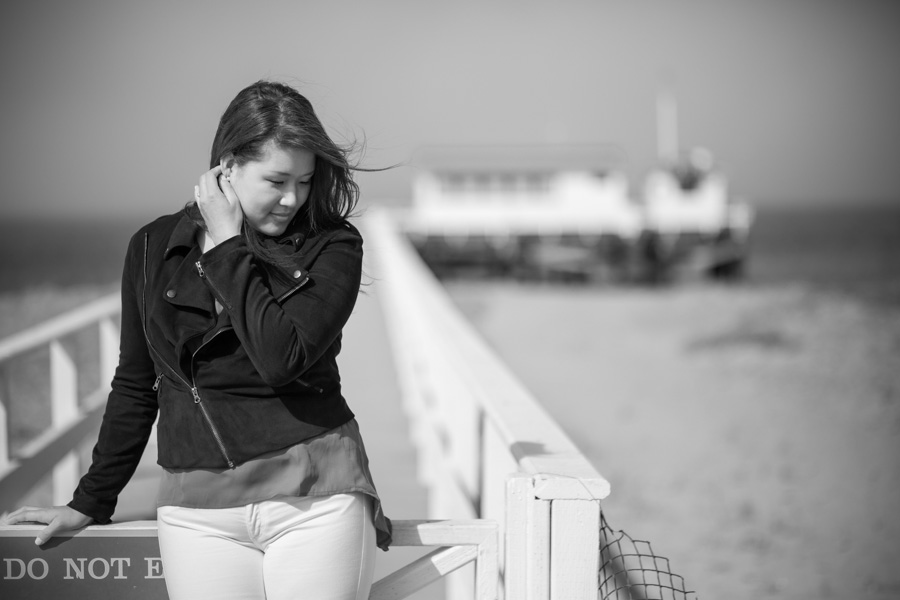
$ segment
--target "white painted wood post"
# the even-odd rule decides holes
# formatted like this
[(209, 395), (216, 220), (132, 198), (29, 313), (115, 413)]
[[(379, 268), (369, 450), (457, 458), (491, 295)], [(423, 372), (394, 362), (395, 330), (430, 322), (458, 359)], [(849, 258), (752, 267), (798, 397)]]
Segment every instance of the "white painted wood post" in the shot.
[(533, 500), (533, 492), (532, 477), (522, 474), (514, 474), (506, 482), (506, 506), (504, 522), (502, 526), (504, 534), (504, 550), (501, 565), (504, 597), (511, 599), (528, 599), (527, 584), (526, 580), (528, 564), (527, 534), (528, 530), (528, 503)]
[[(118, 364), (120, 330), (111, 316), (98, 320), (99, 346), (99, 388), (104, 389), (110, 387)], [(148, 451), (155, 451), (156, 439), (156, 423), (154, 423), (154, 430), (151, 435), (148, 445)], [(85, 472), (89, 465), (81, 464), (81, 460), (79, 456), (79, 473)]]
[(498, 531), (494, 530), (493, 534), (485, 537), (478, 547), (478, 554), (476, 563), (475, 592), (475, 600), (496, 600), (500, 597), (498, 553), (499, 546)]
[(472, 562), (446, 575), (444, 578), (445, 600), (472, 600), (476, 593), (476, 585), (475, 566)]
[(112, 381), (118, 361), (119, 337), (119, 329), (111, 318), (105, 318), (99, 321), (99, 340), (100, 352), (99, 356), (100, 386), (108, 386)]
[(550, 512), (550, 502), (531, 497), (527, 505), (527, 527), (526, 532), (527, 542), (528, 564), (526, 576), (526, 584), (528, 588), (527, 600), (548, 600), (550, 596), (550, 533), (551, 529)]
[(0, 473), (4, 472), (10, 464), (10, 445), (9, 426), (7, 408), (6, 404), (9, 400), (10, 383), (9, 378), (9, 370), (6, 363), (0, 363)]
[[(9, 445), (8, 422), (7, 413), (5, 405), (5, 398), (0, 397), (0, 472), (4, 472), (9, 464)], [(4, 372), (0, 371), (0, 377), (6, 376)]]
[[(77, 372), (75, 363), (57, 338), (50, 343), (51, 405), (51, 423), (54, 428), (62, 427), (77, 419), (79, 410), (77, 396)], [(53, 474), (52, 500), (54, 505), (63, 505), (71, 499), (71, 495), (77, 485), (79, 476), (79, 468), (76, 454), (72, 451), (54, 467)]]
[(538, 499), (535, 495), (533, 476), (525, 474), (516, 474), (507, 479), (507, 487), (505, 525), (505, 546), (503, 572), (504, 587), (507, 600), (548, 600), (550, 596), (550, 501)]
[(598, 589), (600, 508), (599, 501), (589, 500), (552, 500), (551, 513), (550, 554), (550, 600), (564, 600), (596, 598)]

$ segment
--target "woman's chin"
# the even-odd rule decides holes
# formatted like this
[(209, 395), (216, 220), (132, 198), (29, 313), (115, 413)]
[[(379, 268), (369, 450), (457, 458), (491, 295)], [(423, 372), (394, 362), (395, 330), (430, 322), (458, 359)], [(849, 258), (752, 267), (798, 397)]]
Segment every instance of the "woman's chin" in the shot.
[(268, 220), (259, 224), (254, 224), (254, 228), (260, 233), (267, 236), (274, 237), (282, 235), (286, 230), (290, 222), (289, 218), (285, 220), (279, 219), (277, 220)]

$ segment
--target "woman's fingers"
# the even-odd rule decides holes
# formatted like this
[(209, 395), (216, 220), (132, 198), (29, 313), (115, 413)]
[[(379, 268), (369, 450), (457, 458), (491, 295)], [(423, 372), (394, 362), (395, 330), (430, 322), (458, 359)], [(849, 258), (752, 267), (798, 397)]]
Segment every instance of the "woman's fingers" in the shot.
[(243, 214), (238, 197), (230, 183), (223, 176), (222, 166), (217, 166), (202, 174), (195, 192), (197, 203), (206, 225), (209, 237), (215, 245), (240, 233), (243, 220)]
[(91, 518), (67, 506), (58, 506), (48, 510), (50, 518), (48, 526), (39, 532), (35, 541), (36, 545), (41, 545), (52, 537), (61, 532), (70, 531), (84, 528), (92, 522)]
[(35, 544), (39, 546), (43, 544), (61, 530), (71, 529), (71, 527), (66, 527), (62, 519), (58, 516), (54, 517), (47, 526), (39, 532), (35, 540)]
[(43, 523), (49, 525), (38, 533), (35, 539), (35, 544), (39, 546), (45, 543), (59, 529), (53, 525), (54, 518), (49, 511), (52, 509), (43, 509), (31, 507), (23, 507), (9, 514), (4, 520), (4, 525), (12, 525), (26, 523)]
[(240, 206), (238, 197), (233, 187), (229, 178), (222, 175), (219, 180), (220, 188), (230, 204)]
[(42, 545), (49, 539), (60, 532), (80, 529), (91, 523), (91, 518), (67, 506), (57, 506), (49, 508), (23, 507), (7, 515), (3, 520), (3, 525), (10, 525), (26, 523), (39, 523), (48, 524), (37, 535), (35, 541), (36, 545)]
[(224, 199), (224, 195), (221, 190), (218, 183), (218, 178), (222, 171), (221, 166), (217, 166), (202, 174), (199, 181), (199, 189), (200, 199), (207, 202), (214, 200), (220, 197)]
[(26, 506), (28, 507), (22, 507), (5, 516), (0, 524), (7, 525), (11, 525), (25, 523), (49, 523), (50, 519), (48, 515), (48, 509)]

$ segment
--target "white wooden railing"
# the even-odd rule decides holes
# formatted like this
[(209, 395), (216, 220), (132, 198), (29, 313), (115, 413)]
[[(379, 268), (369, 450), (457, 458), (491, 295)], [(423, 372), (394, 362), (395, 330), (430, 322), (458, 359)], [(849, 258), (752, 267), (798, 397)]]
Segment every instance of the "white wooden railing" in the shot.
[[(59, 537), (77, 538), (80, 544), (70, 552), (65, 551), (66, 544), (49, 544), (37, 554), (32, 541), (43, 525), (23, 525), (0, 528), (0, 598), (51, 597), (75, 600), (103, 597), (130, 598), (166, 598), (161, 580), (164, 575), (156, 542), (157, 530), (156, 521), (130, 521), (111, 525), (91, 526), (78, 531), (61, 533)], [(434, 550), (374, 583), (370, 592), (369, 600), (401, 600), (461, 567), (471, 564), (477, 569), (479, 586), (470, 597), (476, 600), (496, 600), (498, 587), (497, 550), (498, 540), (496, 523), (485, 520), (393, 521), (393, 546), (438, 546)], [(107, 539), (117, 537), (115, 546), (109, 546)]]
[[(402, 234), (402, 216), (373, 208), (366, 217), (366, 245), (375, 257), (374, 285), (384, 311), (412, 436), (419, 452), (419, 478), (429, 489), (429, 518), (488, 518), (500, 523), (501, 545), (498, 566), (502, 583), (501, 592), (506, 598), (534, 600), (596, 598), (598, 588), (600, 513), (599, 501), (609, 494), (609, 486), (538, 402), (492, 351), (452, 303), (445, 291)], [(471, 597), (471, 570), (447, 579), (449, 600)]]
[[(505, 598), (531, 600), (596, 598), (598, 588), (600, 500), (609, 494), (609, 485), (462, 316), (403, 235), (394, 214), (373, 210), (365, 220), (367, 252), (375, 256), (375, 289), (384, 311), (412, 437), (418, 453), (418, 477), (429, 489), (429, 521), (395, 521), (394, 544), (439, 548), (375, 583), (370, 598), (398, 600), (444, 576), (449, 600)], [(114, 323), (119, 308), (117, 295), (104, 298), (78, 310), (0, 342), (0, 364), (45, 345), (49, 346), (53, 426), (10, 459), (5, 412), (0, 406), (0, 512), (10, 509), (51, 467), (54, 473), (54, 503), (64, 503), (77, 482), (79, 468), (70, 456), (77, 443), (98, 425), (106, 390), (100, 389), (78, 402), (76, 365), (60, 340), (80, 328), (100, 326), (101, 382), (110, 382), (117, 357), (118, 333)], [(83, 535), (109, 536), (110, 532), (128, 535), (127, 523), (115, 531), (91, 526)], [(28, 534), (27, 530), (0, 530), (0, 537)], [(155, 535), (153, 527), (140, 526), (141, 535)]]
[[(118, 329), (116, 322), (120, 309), (118, 293), (100, 299), (64, 315), (0, 341), (0, 366), (49, 347), (51, 427), (10, 457), (6, 399), (0, 398), (0, 513), (13, 509), (30, 490), (50, 473), (53, 504), (65, 504), (70, 498), (82, 471), (73, 450), (84, 439), (96, 434), (104, 407), (118, 357)], [(393, 546), (436, 546), (434, 550), (373, 584), (370, 596), (371, 600), (400, 600), (465, 565), (472, 565), (477, 570), (478, 588), (474, 596), (478, 600), (492, 600), (497, 597), (498, 581), (497, 558), (498, 536), (496, 523), (488, 520), (394, 520)], [(79, 402), (77, 363), (62, 339), (92, 327), (99, 327), (99, 365), (101, 386)], [(129, 522), (111, 526), (93, 526), (65, 535), (84, 539), (125, 538), (144, 538), (156, 535), (155, 522)], [(11, 538), (33, 538), (37, 526), (0, 527), (0, 538), (8, 543)], [(105, 564), (102, 550), (98, 549), (96, 559), (98, 564)], [(50, 588), (56, 593), (68, 594), (65, 588)], [(0, 576), (0, 591), (4, 586), (7, 576)]]
[[(30, 489), (52, 471), (52, 500), (54, 504), (64, 504), (69, 500), (81, 474), (81, 469), (74, 451), (79, 442), (96, 429), (102, 415), (108, 384), (112, 379), (118, 355), (119, 331), (116, 323), (120, 308), (119, 294), (115, 293), (96, 300), (75, 310), (0, 341), (0, 373), (10, 377), (8, 366), (13, 360), (49, 347), (49, 362), (45, 372), (49, 374), (51, 426), (35, 439), (27, 443), (13, 459), (10, 455), (9, 425), (7, 421), (7, 398), (0, 398), (0, 512), (10, 509)], [(78, 370), (75, 359), (63, 343), (63, 338), (91, 327), (99, 328), (99, 388), (82, 399), (78, 398)]]

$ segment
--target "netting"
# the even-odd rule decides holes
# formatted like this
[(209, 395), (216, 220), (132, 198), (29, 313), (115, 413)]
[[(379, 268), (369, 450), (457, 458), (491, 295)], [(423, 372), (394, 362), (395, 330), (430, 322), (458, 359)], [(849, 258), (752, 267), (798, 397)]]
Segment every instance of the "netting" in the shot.
[(668, 559), (654, 553), (649, 542), (632, 538), (623, 531), (614, 531), (609, 525), (601, 511), (599, 591), (598, 600), (696, 600), (695, 592), (686, 590), (683, 578), (672, 572)]

